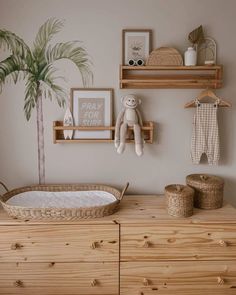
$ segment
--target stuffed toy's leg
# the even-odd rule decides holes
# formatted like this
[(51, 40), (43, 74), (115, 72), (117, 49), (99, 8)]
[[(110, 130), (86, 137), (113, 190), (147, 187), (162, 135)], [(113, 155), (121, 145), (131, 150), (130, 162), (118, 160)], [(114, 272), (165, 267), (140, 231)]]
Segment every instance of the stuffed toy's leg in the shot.
[(138, 156), (142, 156), (143, 154), (143, 145), (142, 134), (140, 125), (136, 124), (134, 124), (134, 131), (135, 147), (135, 151)]
[(118, 153), (120, 154), (124, 152), (125, 148), (125, 143), (127, 131), (127, 127), (128, 127), (127, 123), (122, 123), (120, 129), (120, 144), (117, 150)]

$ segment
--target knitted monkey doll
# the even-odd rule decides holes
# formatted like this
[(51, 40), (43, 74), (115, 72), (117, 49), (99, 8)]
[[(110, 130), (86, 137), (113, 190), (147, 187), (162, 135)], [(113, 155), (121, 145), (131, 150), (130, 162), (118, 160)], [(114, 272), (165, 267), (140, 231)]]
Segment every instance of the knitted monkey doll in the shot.
[(138, 156), (142, 156), (143, 152), (143, 141), (141, 128), (143, 124), (142, 121), (141, 115), (138, 109), (138, 105), (141, 104), (141, 100), (136, 97), (133, 95), (127, 95), (121, 99), (122, 105), (123, 103), (123, 108), (119, 114), (116, 122), (115, 131), (115, 146), (119, 154), (123, 153), (125, 149), (125, 144), (127, 132), (128, 127), (133, 127), (134, 133), (135, 147), (135, 151)]

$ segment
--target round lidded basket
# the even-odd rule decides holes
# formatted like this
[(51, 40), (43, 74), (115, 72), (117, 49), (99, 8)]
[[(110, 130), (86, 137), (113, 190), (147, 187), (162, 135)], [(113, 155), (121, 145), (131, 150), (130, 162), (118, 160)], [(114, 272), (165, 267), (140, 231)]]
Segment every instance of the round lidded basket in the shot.
[(195, 207), (202, 209), (214, 209), (221, 208), (223, 204), (223, 199), (224, 181), (223, 179), (217, 176), (205, 174), (191, 174), (193, 175), (188, 175), (186, 178), (186, 183), (195, 190), (195, 192), (194, 203)]
[(191, 188), (187, 186), (177, 184), (173, 184), (165, 187), (165, 195), (167, 203), (167, 211), (169, 215), (177, 217), (188, 217), (192, 215), (193, 215), (193, 208), (194, 190)]

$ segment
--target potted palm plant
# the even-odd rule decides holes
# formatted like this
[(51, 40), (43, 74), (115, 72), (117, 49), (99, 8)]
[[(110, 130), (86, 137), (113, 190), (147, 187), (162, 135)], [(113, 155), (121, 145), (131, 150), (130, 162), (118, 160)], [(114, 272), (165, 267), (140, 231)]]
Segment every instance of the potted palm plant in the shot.
[(30, 120), (32, 111), (36, 108), (37, 118), (38, 154), (38, 160), (39, 182), (41, 184), (45, 183), (45, 166), (44, 135), (43, 110), (42, 102), (43, 96), (54, 100), (55, 98), (61, 108), (65, 105), (67, 93), (57, 82), (56, 69), (53, 64), (60, 59), (68, 59), (76, 65), (81, 74), (83, 85), (87, 86), (92, 79), (91, 64), (90, 60), (86, 51), (77, 41), (71, 41), (62, 43), (58, 43), (53, 46), (49, 44), (53, 36), (60, 31), (63, 25), (62, 21), (55, 19), (49, 19), (41, 26), (37, 34), (32, 49), (17, 35), (7, 30), (0, 30), (0, 48), (7, 49), (10, 51), (10, 56), (0, 62), (0, 91), (7, 78), (11, 78), (16, 83), (21, 77), (26, 81), (25, 86), (24, 111), (27, 120)]

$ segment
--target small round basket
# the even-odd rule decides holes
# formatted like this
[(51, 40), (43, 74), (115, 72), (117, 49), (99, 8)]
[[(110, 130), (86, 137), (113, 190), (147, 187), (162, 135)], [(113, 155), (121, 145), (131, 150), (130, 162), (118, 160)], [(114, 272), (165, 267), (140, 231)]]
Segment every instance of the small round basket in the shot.
[(191, 174), (193, 175), (188, 175), (186, 178), (186, 183), (195, 190), (194, 205), (196, 207), (202, 209), (214, 209), (221, 208), (223, 204), (223, 200), (224, 180), (221, 178), (213, 175), (201, 174)]
[(193, 206), (194, 190), (191, 188), (187, 186), (177, 184), (173, 184), (165, 187), (165, 195), (167, 203), (167, 211), (169, 215), (177, 217), (188, 217), (192, 215), (193, 215)]

